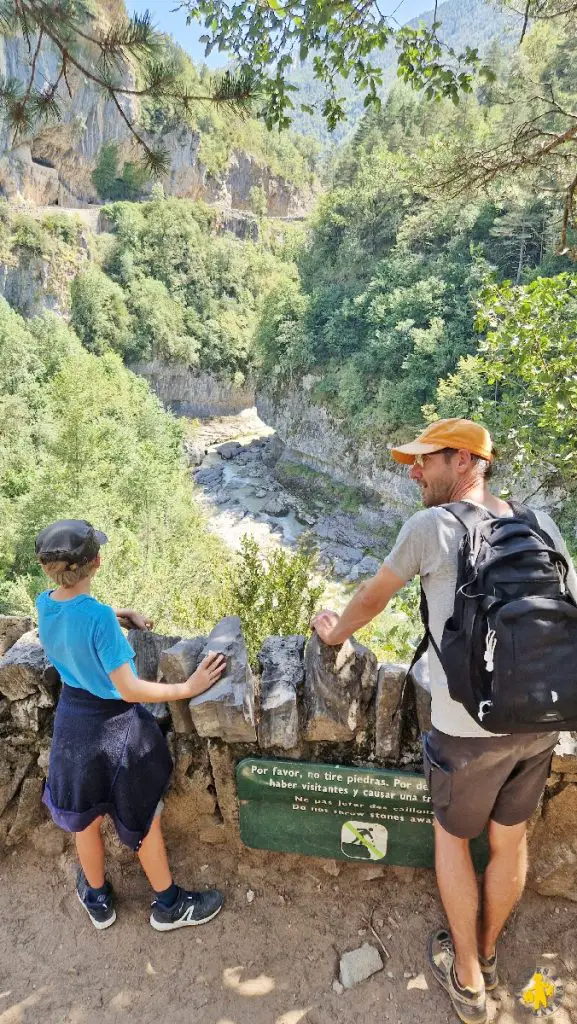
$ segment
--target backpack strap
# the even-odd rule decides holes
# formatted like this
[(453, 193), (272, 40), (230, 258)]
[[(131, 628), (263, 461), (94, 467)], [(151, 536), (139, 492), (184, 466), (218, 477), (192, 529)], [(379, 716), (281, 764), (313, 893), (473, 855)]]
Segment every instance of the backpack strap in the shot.
[(510, 501), (509, 503), (516, 517), (523, 520), (534, 530), (543, 534), (536, 515), (532, 509), (521, 503), (514, 501)]
[(474, 528), (481, 523), (494, 518), (488, 510), (481, 506), (465, 501), (459, 501), (445, 504), (441, 506), (454, 516), (468, 533), (471, 534)]
[(414, 667), (426, 652), (430, 643), (442, 665), (440, 650), (429, 628), (429, 620), (428, 605), (425, 593), (421, 583), (420, 594), (420, 614), (425, 630), (425, 632), (414, 653), (411, 662), (403, 680), (400, 694), (398, 702), (393, 714), (393, 719), (397, 716), (402, 706), (408, 681)]

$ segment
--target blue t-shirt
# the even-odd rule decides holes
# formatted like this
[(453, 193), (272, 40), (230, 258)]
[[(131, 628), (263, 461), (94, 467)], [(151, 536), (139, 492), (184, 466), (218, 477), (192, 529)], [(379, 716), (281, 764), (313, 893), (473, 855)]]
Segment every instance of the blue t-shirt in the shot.
[(48, 658), (58, 671), (64, 683), (70, 686), (86, 690), (98, 697), (109, 699), (123, 699), (109, 678), (109, 673), (129, 662), (134, 673), (135, 652), (123, 634), (113, 609), (89, 595), (82, 595), (63, 601), (54, 600), (51, 596), (52, 591), (44, 591), (37, 599), (39, 638)]

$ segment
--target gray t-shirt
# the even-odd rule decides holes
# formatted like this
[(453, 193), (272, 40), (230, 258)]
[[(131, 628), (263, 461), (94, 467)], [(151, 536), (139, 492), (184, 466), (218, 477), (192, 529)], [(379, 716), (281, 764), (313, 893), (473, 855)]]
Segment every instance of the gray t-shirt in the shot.
[[(453, 611), (457, 575), (458, 549), (465, 531), (452, 514), (442, 507), (435, 507), (415, 513), (403, 526), (392, 550), (383, 563), (406, 583), (419, 574), (427, 600), (429, 612), (429, 627), (436, 643), (440, 646), (444, 626)], [(494, 735), (481, 728), (460, 703), (453, 701), (450, 697), (445, 674), (434, 650), (430, 644), (428, 653), (432, 703), (432, 723), (439, 730), (450, 735), (464, 737), (488, 737)], [(556, 525), (545, 512), (534, 510), (540, 526), (548, 533), (557, 549), (562, 553), (569, 563), (568, 588), (577, 601), (577, 576), (565, 543)]]

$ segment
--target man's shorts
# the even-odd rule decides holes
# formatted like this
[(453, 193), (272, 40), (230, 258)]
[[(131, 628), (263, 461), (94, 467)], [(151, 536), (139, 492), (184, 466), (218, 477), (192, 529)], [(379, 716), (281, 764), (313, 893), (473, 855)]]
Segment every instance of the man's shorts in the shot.
[(435, 816), (446, 831), (459, 838), (473, 838), (481, 833), (490, 819), (500, 824), (512, 826), (529, 819), (538, 806), (550, 769), (552, 755), (558, 739), (558, 734), (533, 733), (481, 738), (470, 738), (447, 735), (434, 728), (424, 736), (424, 764)]

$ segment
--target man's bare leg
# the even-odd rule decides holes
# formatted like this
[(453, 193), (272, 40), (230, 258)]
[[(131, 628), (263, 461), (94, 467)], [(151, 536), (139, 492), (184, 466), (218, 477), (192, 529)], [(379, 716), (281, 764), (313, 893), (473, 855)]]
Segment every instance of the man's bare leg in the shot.
[(527, 822), (512, 826), (504, 826), (490, 820), (488, 829), (490, 852), (490, 860), (484, 875), (482, 913), (479, 936), (479, 951), (483, 957), (490, 958), (494, 953), (497, 940), (512, 910), (519, 900), (524, 888), (527, 872)]
[(435, 855), (437, 883), (447, 917), (455, 951), (455, 968), (459, 985), (477, 991), (483, 990), (483, 979), (478, 958), (477, 931), (479, 904), (479, 889), (470, 853), (468, 840), (455, 837), (449, 833), (435, 819)]

